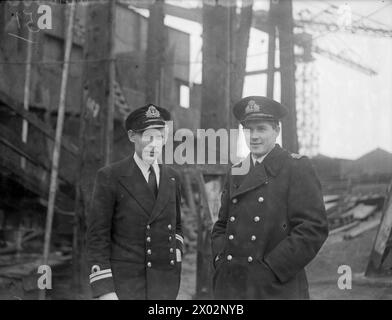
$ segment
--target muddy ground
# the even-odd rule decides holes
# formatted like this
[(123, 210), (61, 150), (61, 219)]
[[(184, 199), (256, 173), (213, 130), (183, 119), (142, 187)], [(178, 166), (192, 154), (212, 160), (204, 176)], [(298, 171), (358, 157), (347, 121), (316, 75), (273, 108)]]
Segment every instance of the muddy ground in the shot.
[[(307, 267), (311, 299), (392, 299), (392, 278), (384, 278), (376, 280), (363, 278), (363, 274), (366, 268), (376, 233), (377, 228), (375, 228), (351, 240), (341, 240), (338, 235), (330, 236), (315, 259)], [(72, 268), (66, 266), (59, 269), (54, 272), (53, 288), (48, 295), (48, 299), (90, 299), (90, 295), (87, 283), (86, 283), (84, 292), (76, 295), (70, 287), (71, 272)], [(193, 299), (195, 297), (196, 277), (196, 253), (193, 251), (188, 251), (183, 258), (182, 280), (178, 299), (183, 300)], [(0, 299), (37, 299), (37, 293), (33, 291), (26, 292), (26, 283), (17, 282), (11, 283), (7, 283), (2, 280), (2, 287), (0, 282)], [(339, 290), (337, 283), (339, 277), (338, 268), (341, 264), (350, 266), (353, 274), (352, 288), (349, 290)]]

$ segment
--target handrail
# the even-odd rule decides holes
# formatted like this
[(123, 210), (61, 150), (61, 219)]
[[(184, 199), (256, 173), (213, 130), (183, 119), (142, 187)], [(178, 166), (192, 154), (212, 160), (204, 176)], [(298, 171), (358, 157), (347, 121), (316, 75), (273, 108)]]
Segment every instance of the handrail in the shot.
[[(50, 126), (40, 119), (34, 114), (24, 109), (22, 103), (19, 102), (12, 98), (7, 94), (1, 91), (0, 92), (0, 99), (4, 104), (4, 105), (15, 112), (19, 115), (26, 120), (49, 138), (54, 141), (54, 137), (55, 135), (54, 131)], [(67, 137), (63, 136), (62, 139), (62, 147), (72, 155), (76, 158), (78, 157), (78, 147), (73, 144)]]
[[(44, 161), (47, 159), (39, 159), (38, 155), (33, 147), (18, 140), (15, 134), (5, 126), (0, 124), (0, 143), (5, 145), (21, 156), (27, 159), (34, 164), (44, 169), (45, 171), (50, 172), (51, 168), (49, 161)], [(64, 175), (60, 175), (60, 179), (65, 182), (72, 185), (73, 183), (69, 178)]]

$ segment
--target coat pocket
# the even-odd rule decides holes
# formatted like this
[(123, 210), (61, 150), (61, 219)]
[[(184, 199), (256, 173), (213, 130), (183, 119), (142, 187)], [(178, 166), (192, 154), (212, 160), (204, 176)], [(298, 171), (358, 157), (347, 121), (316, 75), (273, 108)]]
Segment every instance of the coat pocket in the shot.
[(265, 279), (271, 282), (279, 282), (280, 284), (280, 281), (270, 267), (264, 262), (262, 258), (258, 258), (257, 261), (260, 267), (260, 271)]

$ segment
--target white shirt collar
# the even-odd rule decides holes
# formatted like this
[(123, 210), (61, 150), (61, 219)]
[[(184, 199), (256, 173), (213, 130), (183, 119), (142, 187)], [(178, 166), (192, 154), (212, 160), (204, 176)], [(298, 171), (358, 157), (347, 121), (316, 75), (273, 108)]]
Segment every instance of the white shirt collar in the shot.
[[(143, 175), (147, 182), (148, 182), (149, 172), (150, 164), (149, 164), (139, 157), (136, 152), (135, 152), (133, 157), (135, 161), (135, 162), (140, 169)], [(159, 186), (159, 182), (160, 170), (157, 159), (155, 160), (152, 165), (154, 169), (156, 176), (158, 186)]]
[(265, 158), (272, 150), (270, 151), (261, 157), (257, 158), (252, 154), (251, 153), (252, 160), (254, 165), (256, 165), (256, 162), (261, 163), (262, 163)]

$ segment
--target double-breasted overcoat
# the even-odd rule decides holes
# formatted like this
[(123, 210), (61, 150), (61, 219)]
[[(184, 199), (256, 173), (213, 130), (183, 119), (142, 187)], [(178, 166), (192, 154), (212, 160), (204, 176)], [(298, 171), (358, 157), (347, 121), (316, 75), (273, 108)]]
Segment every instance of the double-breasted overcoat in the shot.
[[(219, 216), (212, 233), (212, 248), (214, 259), (215, 271), (213, 282), (215, 297), (221, 299), (305, 299), (309, 297), (307, 280), (304, 268), (315, 256), (326, 239), (328, 234), (327, 220), (320, 183), (308, 158), (287, 152), (276, 144), (274, 149), (267, 155), (261, 164), (256, 165), (250, 164), (250, 171), (245, 175), (232, 175), (229, 171), (222, 195)], [(244, 161), (251, 161), (249, 157)]]

